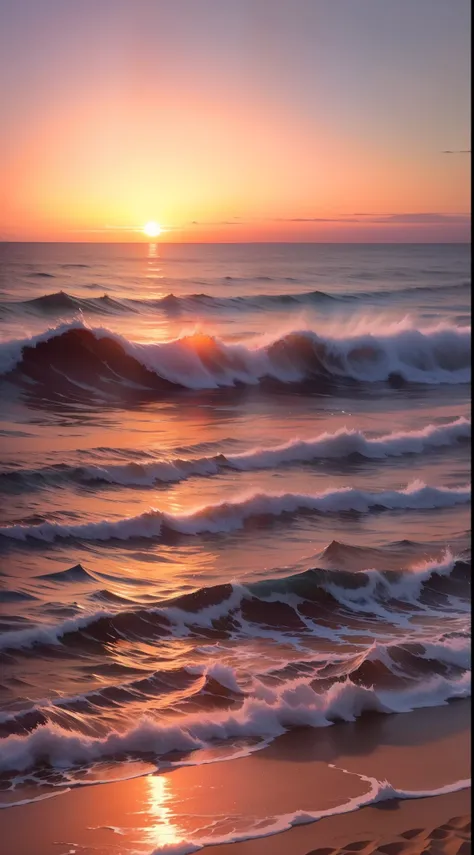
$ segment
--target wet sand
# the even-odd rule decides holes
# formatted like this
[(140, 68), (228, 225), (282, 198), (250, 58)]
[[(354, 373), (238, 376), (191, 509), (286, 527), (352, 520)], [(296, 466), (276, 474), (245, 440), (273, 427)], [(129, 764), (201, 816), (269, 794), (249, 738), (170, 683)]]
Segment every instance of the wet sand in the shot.
[(345, 853), (396, 855), (470, 855), (471, 849), (470, 807), (471, 790), (417, 801), (405, 801), (364, 808), (357, 812), (340, 817), (327, 818), (313, 825), (297, 827), (278, 836), (234, 845), (217, 846), (211, 850), (213, 855), (341, 855)]

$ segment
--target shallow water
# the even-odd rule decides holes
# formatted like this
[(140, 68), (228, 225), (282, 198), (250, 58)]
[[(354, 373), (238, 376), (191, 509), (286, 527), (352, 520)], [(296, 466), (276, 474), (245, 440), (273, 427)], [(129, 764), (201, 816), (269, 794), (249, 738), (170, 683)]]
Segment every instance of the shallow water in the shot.
[(34, 797), (100, 774), (100, 763), (116, 764), (117, 775), (187, 763), (238, 756), (257, 750), (287, 729), (303, 724), (316, 728), (359, 717), (369, 710), (401, 712), (469, 695), (470, 501), (470, 259), (468, 246), (234, 245), (0, 245), (0, 361), (3, 419), (0, 436), (2, 692), (0, 718), (0, 766), (4, 799)]

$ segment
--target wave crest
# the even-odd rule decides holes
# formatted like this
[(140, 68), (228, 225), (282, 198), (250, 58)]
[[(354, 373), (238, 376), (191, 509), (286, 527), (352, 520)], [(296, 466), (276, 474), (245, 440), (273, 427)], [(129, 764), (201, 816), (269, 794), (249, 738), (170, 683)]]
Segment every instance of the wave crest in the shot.
[(82, 388), (110, 393), (110, 389), (162, 393), (178, 388), (205, 389), (257, 384), (270, 381), (285, 384), (309, 384), (316, 390), (338, 382), (370, 383), (397, 380), (402, 382), (428, 384), (465, 383), (470, 381), (470, 329), (466, 327), (445, 327), (418, 329), (403, 323), (382, 330), (355, 332), (342, 328), (332, 337), (308, 330), (290, 332), (274, 340), (264, 340), (254, 346), (226, 343), (209, 335), (198, 333), (167, 342), (143, 345), (132, 342), (105, 329), (90, 329), (78, 320), (24, 341), (5, 342), (0, 349), (0, 372), (14, 380), (40, 383), (65, 392)]
[[(102, 610), (68, 619), (62, 623), (6, 632), (0, 640), (0, 650), (27, 649), (35, 645), (56, 645), (64, 641), (80, 647), (81, 639), (100, 644), (125, 637), (152, 639), (169, 635), (188, 636), (190, 629), (199, 635), (201, 629), (210, 630), (224, 638), (242, 635), (253, 635), (256, 627), (274, 630), (276, 634), (295, 631), (320, 634), (328, 626), (329, 636), (335, 638), (333, 630), (343, 625), (349, 630), (349, 615), (367, 616), (406, 623), (406, 605), (412, 611), (445, 609), (451, 598), (455, 598), (458, 608), (465, 607), (470, 591), (470, 564), (447, 553), (442, 560), (429, 561), (405, 570), (348, 570), (319, 568), (288, 576), (246, 584), (237, 582), (206, 587), (159, 603), (153, 608), (138, 607), (115, 612)], [(87, 571), (76, 566), (74, 576), (66, 578), (88, 577)], [(50, 581), (64, 586), (67, 580), (50, 573)], [(451, 649), (451, 642), (446, 640), (445, 647)]]
[(47, 522), (31, 525), (14, 524), (0, 527), (0, 537), (15, 541), (25, 541), (31, 538), (39, 541), (52, 542), (58, 539), (75, 539), (87, 541), (97, 541), (164, 538), (167, 534), (192, 535), (225, 533), (241, 529), (251, 520), (265, 522), (277, 517), (298, 515), (305, 512), (317, 514), (364, 513), (380, 510), (428, 510), (469, 504), (472, 491), (468, 485), (457, 488), (431, 487), (418, 480), (409, 485), (405, 490), (372, 492), (351, 488), (342, 488), (318, 494), (255, 494), (235, 500), (202, 507), (184, 514), (172, 514), (153, 509), (139, 515), (117, 521), (105, 521), (71, 525)]
[(152, 486), (157, 483), (170, 483), (179, 482), (195, 476), (204, 477), (211, 476), (230, 470), (239, 472), (256, 471), (286, 465), (323, 461), (361, 458), (367, 460), (382, 461), (388, 458), (422, 454), (468, 442), (471, 436), (471, 422), (464, 418), (459, 418), (444, 425), (432, 425), (413, 431), (398, 431), (381, 437), (368, 437), (362, 431), (342, 428), (334, 433), (324, 433), (308, 440), (294, 439), (271, 448), (260, 447), (234, 454), (225, 452), (208, 456), (124, 462), (99, 465), (72, 466), (63, 464), (53, 467), (30, 470), (14, 470), (0, 471), (0, 486), (6, 489), (30, 489), (72, 480), (82, 483), (103, 483), (119, 485), (123, 487)]

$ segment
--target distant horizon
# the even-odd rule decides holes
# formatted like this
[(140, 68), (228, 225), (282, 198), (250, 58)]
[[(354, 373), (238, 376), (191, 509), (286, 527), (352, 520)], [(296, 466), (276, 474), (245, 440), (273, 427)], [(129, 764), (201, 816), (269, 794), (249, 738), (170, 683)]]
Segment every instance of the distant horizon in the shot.
[(263, 245), (285, 245), (356, 246), (415, 246), (460, 245), (471, 246), (472, 240), (434, 240), (424, 241), (414, 240), (392, 241), (362, 241), (334, 240), (330, 241), (276, 240), (268, 241), (258, 240), (236, 241), (193, 241), (185, 240), (165, 241), (161, 240), (153, 241), (146, 240), (130, 241), (86, 241), (54, 240), (26, 240), (0, 239), (0, 244), (23, 244), (27, 245), (38, 244), (80, 245), (101, 246), (177, 246), (181, 245), (204, 246), (213, 246), (217, 245), (228, 246)]

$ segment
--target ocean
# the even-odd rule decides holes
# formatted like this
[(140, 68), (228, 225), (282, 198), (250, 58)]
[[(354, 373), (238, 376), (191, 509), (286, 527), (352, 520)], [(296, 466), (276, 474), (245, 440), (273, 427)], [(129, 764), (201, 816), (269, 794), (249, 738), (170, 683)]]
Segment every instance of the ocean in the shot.
[[(180, 244), (0, 244), (0, 394), (2, 403), (0, 486), (0, 606), (1, 612), (0, 807), (58, 795), (68, 788), (223, 760), (235, 763), (296, 727), (337, 728), (371, 713), (396, 714), (439, 705), (470, 694), (470, 247), (466, 245)], [(202, 820), (201, 837), (214, 833)]]

